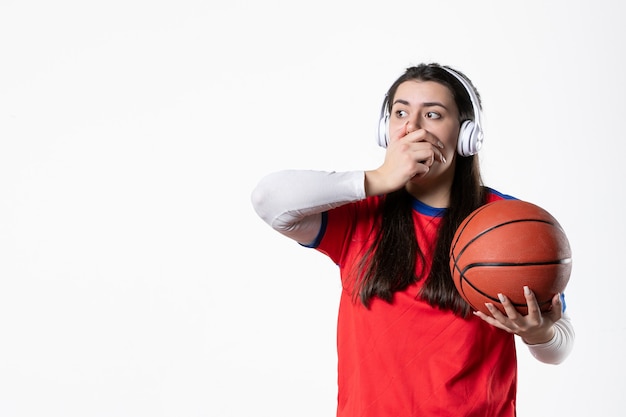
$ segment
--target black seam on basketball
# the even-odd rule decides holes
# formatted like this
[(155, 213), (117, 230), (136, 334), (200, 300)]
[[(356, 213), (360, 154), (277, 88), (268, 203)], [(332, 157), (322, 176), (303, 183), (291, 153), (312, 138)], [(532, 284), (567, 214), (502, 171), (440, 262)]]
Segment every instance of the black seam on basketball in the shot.
[[(462, 275), (461, 276), (461, 289), (463, 289), (463, 283), (467, 284), (478, 293), (484, 297), (497, 303), (500, 303), (499, 299), (495, 298), (492, 296), (482, 291), (478, 288), (475, 286)], [(463, 293), (466, 294), (465, 290), (463, 290)], [(475, 307), (476, 309), (476, 306), (472, 306)]]
[(471, 222), (471, 218), (472, 220), (477, 214), (488, 206), (488, 204), (480, 207), (473, 212), (471, 214), (464, 222), (465, 222), (463, 226), (460, 230), (456, 232), (456, 239), (452, 244), (452, 251), (455, 248), (458, 241), (461, 237), (463, 232)]
[[(537, 222), (547, 224), (556, 227), (560, 230), (562, 230), (558, 225), (552, 222), (544, 220), (538, 219), (533, 219), (526, 218), (522, 219), (518, 219), (505, 222), (491, 227), (483, 231), (477, 235), (467, 242), (463, 248), (457, 253), (456, 259), (460, 259), (462, 255), (469, 246), (475, 241), (482, 236), (486, 234), (491, 231), (504, 226), (516, 223), (527, 222)], [(459, 233), (457, 240), (457, 243), (460, 237), (463, 233)]]
[[(466, 298), (467, 296), (463, 286), (463, 282), (467, 284), (474, 290), (485, 298), (497, 304), (502, 305), (501, 301), (497, 298), (490, 295), (484, 292), (472, 284), (472, 282), (466, 279), (464, 275), (460, 276), (461, 289)], [(551, 303), (551, 299), (546, 301), (541, 301), (537, 300), (540, 309), (543, 309), (544, 306)], [(519, 303), (513, 302), (509, 297), (509, 300), (514, 307), (527, 307), (527, 303)], [(471, 306), (478, 310), (478, 307), (474, 305)]]

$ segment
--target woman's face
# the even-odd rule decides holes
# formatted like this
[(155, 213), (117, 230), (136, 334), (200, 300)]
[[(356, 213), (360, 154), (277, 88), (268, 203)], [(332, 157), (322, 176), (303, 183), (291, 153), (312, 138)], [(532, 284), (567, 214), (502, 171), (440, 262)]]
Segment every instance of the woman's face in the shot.
[(389, 133), (391, 142), (404, 136), (409, 132), (422, 129), (445, 145), (442, 152), (447, 161), (446, 165), (438, 161), (431, 166), (430, 170), (423, 178), (428, 177), (432, 179), (441, 176), (447, 172), (452, 176), (455, 160), (457, 143), (460, 127), (459, 112), (451, 91), (444, 85), (434, 81), (426, 81), (410, 80), (399, 85), (392, 102), (389, 124)]

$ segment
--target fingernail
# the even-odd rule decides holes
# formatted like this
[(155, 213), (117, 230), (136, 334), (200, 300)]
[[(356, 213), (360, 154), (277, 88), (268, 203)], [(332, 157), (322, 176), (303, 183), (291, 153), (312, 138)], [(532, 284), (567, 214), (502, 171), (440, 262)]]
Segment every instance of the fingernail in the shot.
[(503, 303), (505, 302), (506, 298), (503, 294), (499, 293), (498, 296), (499, 300)]
[(446, 164), (447, 163), (446, 158), (442, 155), (441, 154), (441, 159), (443, 164)]
[(444, 144), (440, 141), (438, 141), (437, 145), (442, 149), (444, 148)]
[(524, 290), (524, 294), (527, 295), (531, 295), (531, 291), (529, 287), (528, 286), (524, 286), (523, 288)]

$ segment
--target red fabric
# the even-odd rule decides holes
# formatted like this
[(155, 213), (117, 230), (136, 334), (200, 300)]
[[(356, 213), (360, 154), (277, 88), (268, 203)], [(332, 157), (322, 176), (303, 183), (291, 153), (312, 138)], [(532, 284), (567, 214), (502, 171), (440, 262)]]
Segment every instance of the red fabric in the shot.
[[(370, 198), (360, 202), (340, 207), (329, 212), (326, 230), (317, 249), (326, 254), (340, 266), (343, 287), (338, 318), (337, 346), (338, 350), (338, 417), (404, 417), (453, 416), (508, 417), (515, 416), (517, 366), (514, 339), (512, 335), (491, 326), (474, 316), (464, 319), (431, 306), (416, 298), (420, 283), (396, 294), (391, 304), (375, 298), (368, 311), (359, 301), (354, 302), (350, 293), (352, 286), (348, 272), (353, 268), (372, 238), (371, 227), (374, 212), (381, 198)], [(415, 201), (414, 217), (416, 233), (420, 242), (433, 242), (440, 218), (436, 215), (438, 211)], [(492, 194), (489, 201), (503, 197), (497, 194)]]

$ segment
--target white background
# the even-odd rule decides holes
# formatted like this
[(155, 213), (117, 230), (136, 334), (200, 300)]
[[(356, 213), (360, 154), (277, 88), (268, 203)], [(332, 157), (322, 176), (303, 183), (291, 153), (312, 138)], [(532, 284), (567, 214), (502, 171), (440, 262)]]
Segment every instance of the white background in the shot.
[(432, 61), (457, 67), (471, 78), (484, 98), (486, 141), (481, 157), (487, 185), (543, 206), (559, 220), (569, 235), (575, 265), (565, 297), (578, 334), (574, 353), (558, 367), (538, 363), (519, 345), (519, 416), (621, 416), (624, 388), (626, 327), (621, 306), (626, 282), (620, 264), (624, 259), (624, 117), (626, 113), (623, 8), (619, 1), (346, 1), (213, 0), (1, 1), (0, 6), (0, 416), (215, 416), (332, 416), (335, 412), (335, 326), (339, 289), (337, 269), (328, 259), (273, 232), (253, 213), (249, 192), (264, 173), (285, 168), (342, 170), (376, 168), (384, 156), (374, 137), (381, 100), (390, 83), (409, 65)]

